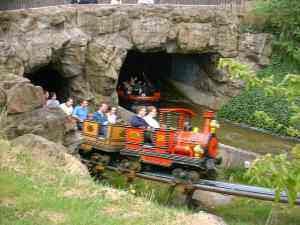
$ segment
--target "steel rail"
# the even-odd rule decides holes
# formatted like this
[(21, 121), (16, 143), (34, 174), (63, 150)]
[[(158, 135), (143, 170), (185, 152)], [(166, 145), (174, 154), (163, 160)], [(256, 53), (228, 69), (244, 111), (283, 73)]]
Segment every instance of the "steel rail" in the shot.
[[(225, 194), (250, 198), (268, 201), (275, 201), (276, 199), (274, 190), (268, 188), (246, 185), (230, 183), (217, 181), (200, 179), (202, 180), (195, 183), (189, 184), (185, 184), (190, 188), (197, 190), (202, 190), (211, 192), (215, 192)], [(156, 181), (166, 183), (173, 185), (179, 184), (173, 176), (148, 172), (140, 172), (133, 175), (144, 179)], [(128, 173), (133, 172), (126, 169), (121, 169), (111, 166), (106, 167), (110, 170), (119, 172)], [(278, 201), (282, 203), (288, 203), (288, 198), (286, 193), (282, 192)], [(300, 205), (300, 195), (295, 202), (296, 205)]]

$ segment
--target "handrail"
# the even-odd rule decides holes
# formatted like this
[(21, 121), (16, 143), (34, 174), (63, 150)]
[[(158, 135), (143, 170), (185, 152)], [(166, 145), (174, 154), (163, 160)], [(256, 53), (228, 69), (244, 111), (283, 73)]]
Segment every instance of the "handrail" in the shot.
[[(190, 5), (198, 5), (217, 6), (216, 8), (236, 9), (240, 10), (245, 8), (245, 0), (154, 0), (154, 5), (163, 5), (167, 4), (176, 5), (183, 5), (181, 6)], [(36, 8), (50, 6), (54, 6), (71, 4), (77, 0), (0, 0), (0, 10), (8, 10), (23, 9)], [(123, 5), (132, 4), (137, 4), (138, 0), (121, 0)], [(97, 0), (97, 4), (110, 4), (111, 0)]]

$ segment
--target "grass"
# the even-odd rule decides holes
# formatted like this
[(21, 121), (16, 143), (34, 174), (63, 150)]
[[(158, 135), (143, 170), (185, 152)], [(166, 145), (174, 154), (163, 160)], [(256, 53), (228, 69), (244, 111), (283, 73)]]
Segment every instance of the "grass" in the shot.
[[(130, 185), (126, 183), (124, 178), (112, 172), (105, 174), (110, 178), (100, 182), (95, 182), (88, 176), (79, 176), (72, 173), (68, 173), (58, 165), (63, 165), (49, 158), (48, 162), (34, 160), (30, 154), (22, 149), (12, 148), (8, 141), (0, 141), (0, 225), (38, 225), (42, 224), (87, 225), (101, 224), (106, 225), (132, 224), (139, 225), (149, 224), (153, 225), (166, 224), (182, 225), (191, 224), (189, 219), (194, 212), (187, 208), (178, 198), (181, 192), (177, 191), (168, 199), (169, 191), (168, 186), (155, 182), (146, 181), (138, 179)], [(243, 198), (237, 198), (229, 205), (208, 210), (224, 219), (228, 225), (263, 225), (267, 219), (273, 203), (250, 200)], [(290, 208), (280, 205), (279, 216), (275, 225), (294, 225), (299, 224), (300, 218), (299, 208)], [(247, 179), (243, 181), (243, 169), (237, 170), (225, 170), (220, 179), (247, 183)]]
[(45, 225), (52, 224), (88, 225), (105, 224), (105, 225), (132, 224), (142, 225), (147, 224), (185, 224), (177, 221), (177, 219), (186, 218), (191, 214), (187, 210), (166, 207), (141, 197), (137, 197), (127, 191), (114, 189), (107, 185), (95, 183), (89, 176), (85, 177), (79, 176), (72, 174), (66, 174), (64, 170), (56, 165), (55, 161), (49, 159), (48, 163), (33, 160), (29, 154), (23, 150), (11, 148), (8, 142), (0, 141), (0, 225), (34, 225), (41, 224)]
[[(249, 199), (237, 197), (228, 205), (208, 209), (204, 208), (199, 209), (207, 211), (223, 218), (228, 225), (265, 225), (272, 208), (277, 208), (272, 225), (293, 225), (300, 224), (300, 211), (299, 207), (289, 207), (288, 205)], [(188, 210), (178, 199), (180, 196), (180, 191), (175, 191), (169, 199), (169, 186), (153, 182), (137, 179), (131, 186), (127, 186), (124, 178), (117, 176), (113, 173), (110, 172), (106, 174), (109, 179), (104, 181), (119, 189), (128, 189), (135, 192), (135, 195), (144, 197), (156, 203), (170, 207), (181, 208)], [(244, 176), (246, 170), (242, 168), (237, 168), (233, 169), (228, 169), (221, 171), (217, 180), (229, 181), (235, 183), (249, 184), (249, 179)]]
[[(211, 212), (221, 217), (230, 225), (265, 225), (268, 217), (272, 208), (272, 203), (253, 200), (244, 199), (238, 198), (231, 204), (226, 206), (218, 207)], [(295, 207), (291, 208), (281, 204), (277, 204), (275, 207), (276, 211), (273, 215), (274, 218), (271, 225), (296, 225), (300, 223), (300, 211), (299, 207)]]

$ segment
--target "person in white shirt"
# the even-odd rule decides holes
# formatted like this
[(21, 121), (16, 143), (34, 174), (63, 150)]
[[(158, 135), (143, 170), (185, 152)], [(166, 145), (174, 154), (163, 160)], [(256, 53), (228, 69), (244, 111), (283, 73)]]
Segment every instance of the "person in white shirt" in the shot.
[(150, 106), (146, 109), (148, 109), (148, 114), (143, 118), (150, 127), (155, 129), (159, 129), (160, 127), (159, 123), (158, 122), (155, 118), (157, 115), (157, 111), (156, 107), (152, 106)]
[(72, 98), (68, 98), (68, 100), (64, 103), (61, 104), (60, 107), (68, 116), (71, 116), (73, 112), (73, 100)]

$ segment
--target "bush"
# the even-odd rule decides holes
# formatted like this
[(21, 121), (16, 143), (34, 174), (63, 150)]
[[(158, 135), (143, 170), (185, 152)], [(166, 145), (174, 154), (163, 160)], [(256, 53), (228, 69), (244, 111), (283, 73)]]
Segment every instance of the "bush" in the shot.
[(234, 98), (228, 103), (222, 107), (218, 113), (219, 117), (233, 121), (264, 129), (276, 134), (296, 137), (300, 137), (300, 132), (299, 128), (300, 122), (300, 76), (295, 74), (289, 74), (280, 80), (276, 79), (271, 75), (267, 76), (258, 76), (246, 66), (231, 59), (221, 59), (219, 64), (220, 68), (227, 70), (230, 75), (231, 79), (243, 79), (246, 83), (246, 89), (238, 96)]
[(278, 201), (282, 191), (287, 191), (288, 199), (290, 204), (294, 204), (298, 194), (300, 191), (300, 145), (296, 145), (289, 155), (283, 154), (272, 156), (270, 153), (260, 158), (255, 161), (246, 175), (248, 177), (254, 182), (265, 186), (274, 188), (276, 195)]
[(255, 11), (256, 15), (262, 16), (267, 19), (264, 27), (264, 31), (273, 33), (276, 39), (274, 45), (275, 50), (280, 53), (281, 57), (284, 61), (288, 61), (293, 64), (299, 64), (300, 60), (300, 44), (299, 46), (300, 38), (300, 4), (299, 0), (258, 0), (257, 2)]

